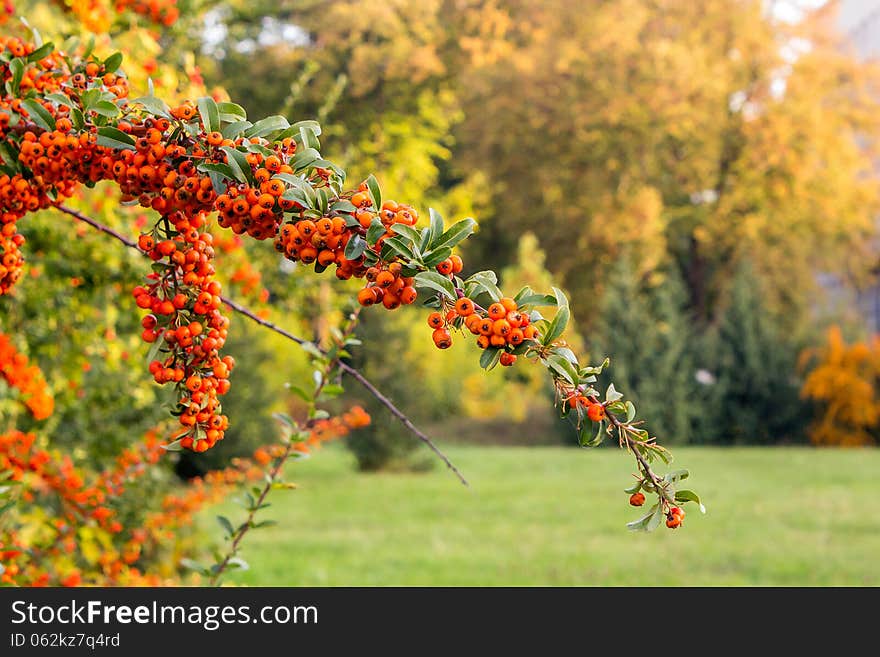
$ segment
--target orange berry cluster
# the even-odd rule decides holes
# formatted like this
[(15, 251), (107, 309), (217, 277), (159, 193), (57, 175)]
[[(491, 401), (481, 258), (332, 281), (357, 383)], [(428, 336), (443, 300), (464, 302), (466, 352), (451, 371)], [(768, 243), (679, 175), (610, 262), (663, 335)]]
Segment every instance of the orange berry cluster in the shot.
[(417, 298), (417, 292), (414, 286), (414, 278), (402, 276), (402, 265), (398, 262), (392, 262), (378, 266), (369, 267), (364, 275), (368, 282), (367, 286), (359, 291), (357, 297), (359, 303), (365, 307), (381, 303), (386, 309), (393, 310), (403, 305), (413, 304)]
[[(135, 200), (163, 215), (154, 230), (139, 240), (140, 249), (165, 266), (153, 274), (149, 283), (133, 290), (139, 306), (152, 312), (143, 320), (145, 341), (165, 340), (168, 357), (149, 364), (156, 382), (176, 384), (179, 391), (179, 420), (186, 430), (181, 436), (182, 447), (204, 452), (222, 438), (228, 423), (216, 397), (228, 391), (232, 358), (220, 358), (218, 352), (225, 342), (228, 321), (219, 311), (220, 284), (214, 280), (212, 235), (202, 231), (206, 212), (218, 210), (220, 225), (261, 240), (274, 236), (285, 211), (295, 205), (280, 198), (287, 186), (272, 175), (294, 172), (288, 163), (297, 148), (294, 140), (287, 138), (262, 151), (243, 154), (258, 187), (227, 182), (225, 192), (218, 195), (210, 175), (198, 170), (196, 163), (228, 165), (230, 155), (221, 149), (241, 146), (245, 139), (230, 140), (215, 132), (170, 135), (172, 120), (130, 111), (114, 127), (132, 137), (133, 150), (98, 145), (98, 128), (87, 125), (77, 133), (66, 104), (36, 99), (55, 124), (53, 131), (41, 128), (18, 98), (4, 98), (0, 104), (0, 138), (19, 138), (19, 164), (27, 168), (21, 173), (0, 176), (4, 269), (0, 271), (0, 293), (6, 293), (20, 276), (22, 237), (15, 233), (15, 220), (73, 194), (78, 184), (110, 179), (118, 184), (125, 200)], [(124, 77), (104, 71), (103, 64), (88, 61), (67, 74), (58, 58), (49, 56), (27, 69), (20, 86), (46, 93), (64, 91), (74, 100), (87, 89), (100, 88), (122, 101), (129, 92)], [(34, 47), (14, 39), (1, 39), (0, 45), (16, 56), (27, 56)], [(198, 113), (193, 103), (185, 103), (170, 111), (173, 119), (190, 120)], [(253, 137), (248, 145), (266, 141)], [(21, 118), (13, 125), (14, 114)]]
[[(0, 296), (7, 294), (19, 279), (23, 270), (24, 260), (20, 247), (24, 244), (25, 240), (23, 236), (16, 232), (15, 219), (10, 219), (9, 223), (0, 223)], [(0, 198), (9, 187), (3, 185), (3, 179), (9, 176), (2, 176), (0, 180)]]
[(16, 10), (14, 3), (10, 0), (5, 0), (3, 3), (2, 8), (0, 8), (0, 25), (4, 24), (14, 15)]
[(682, 525), (685, 514), (684, 510), (679, 507), (671, 507), (667, 514), (666, 525), (669, 529), (674, 529), (678, 528)]
[(17, 351), (7, 336), (0, 332), (0, 374), (9, 385), (20, 390), (25, 404), (35, 419), (41, 420), (50, 416), (54, 409), (54, 401), (39, 367), (29, 364), (27, 356)]
[[(381, 304), (389, 310), (415, 302), (417, 295), (411, 270), (384, 249), (384, 242), (395, 235), (395, 226), (414, 226), (419, 214), (410, 206), (387, 200), (378, 206), (367, 180), (351, 193), (342, 193), (333, 186), (340, 177), (333, 164), (295, 165), (298, 160), (296, 139), (282, 135), (273, 141), (258, 136), (226, 138), (205, 112), (204, 99), (159, 111), (127, 103), (128, 87), (125, 78), (98, 61), (79, 62), (70, 69), (66, 59), (54, 53), (23, 65), (19, 93), (0, 98), (0, 139), (20, 150), (13, 170), (0, 180), (0, 209), (5, 231), (27, 212), (47, 207), (74, 193), (78, 185), (110, 180), (118, 184), (124, 199), (152, 209), (162, 216), (152, 231), (141, 236), (138, 246), (156, 262), (147, 283), (133, 290), (138, 306), (150, 312), (143, 320), (143, 339), (150, 344), (160, 341), (165, 356), (150, 361), (150, 371), (156, 381), (177, 386), (181, 447), (203, 452), (221, 439), (228, 424), (217, 398), (228, 390), (232, 359), (218, 355), (225, 342), (228, 321), (220, 312), (220, 285), (214, 278), (214, 249), (204, 225), (207, 213), (218, 212), (218, 225), (260, 240), (274, 238), (276, 249), (293, 261), (315, 265), (317, 272), (335, 264), (337, 278), (365, 277), (368, 282), (357, 298), (364, 305)], [(537, 333), (509, 298), (467, 322), (482, 348), (503, 347), (502, 365), (510, 365), (517, 359), (511, 350)], [(90, 112), (83, 99), (94, 92), (109, 94), (115, 102), (104, 101), (104, 111), (118, 114), (109, 121)], [(13, 234), (5, 285), (0, 292), (8, 291), (21, 266), (18, 239)], [(0, 39), (0, 47), (19, 59), (34, 51), (34, 46), (15, 39)], [(454, 255), (436, 265), (441, 274), (451, 276), (462, 270), (461, 258)], [(0, 75), (12, 76), (11, 64), (0, 60)], [(18, 97), (26, 88), (38, 92), (25, 102)], [(437, 346), (448, 346), (448, 340), (435, 331)]]
[[(675, 506), (671, 506), (666, 515), (666, 526), (671, 529), (679, 528), (682, 525), (685, 514), (684, 510), (682, 508)], [(638, 507), (644, 505), (646, 498), (642, 492), (637, 492), (632, 494), (629, 501), (632, 506)]]
[(153, 260), (165, 264), (160, 270), (149, 275), (151, 283), (136, 287), (133, 292), (138, 307), (151, 311), (142, 321), (143, 330), (142, 337), (147, 343), (163, 342), (167, 355), (163, 360), (151, 360), (149, 368), (157, 384), (173, 383), (178, 393), (178, 419), (184, 430), (178, 435), (182, 447), (199, 452), (207, 450), (223, 437), (229, 421), (222, 413), (218, 397), (229, 391), (229, 376), (234, 366), (232, 356), (220, 357), (219, 351), (226, 342), (229, 319), (221, 313), (221, 284), (214, 279), (212, 234), (198, 231), (204, 225), (204, 215), (198, 214), (191, 218), (177, 212), (162, 219), (157, 226), (157, 233), (167, 237), (159, 242), (150, 234), (141, 234), (138, 246)]
[[(473, 300), (461, 296), (446, 313), (432, 312), (427, 319), (428, 325), (434, 329), (432, 339), (438, 348), (445, 349), (451, 346), (453, 340), (448, 328), (458, 321), (473, 334), (477, 336), (477, 344), (481, 349), (496, 348), (503, 350), (499, 361), (502, 366), (512, 366), (518, 357), (510, 351), (528, 340), (535, 340), (538, 335), (537, 329), (532, 325), (528, 313), (520, 311), (517, 302), (506, 296), (484, 309), (476, 305)], [(449, 268), (449, 274), (454, 273), (454, 265), (444, 266), (445, 261), (436, 267), (443, 274), (443, 268)]]
[[(58, 509), (46, 520), (54, 531), (47, 534), (21, 531), (7, 524), (0, 531), (0, 560), (5, 566), (0, 582), (13, 585), (42, 586), (50, 585), (77, 586), (83, 581), (82, 563), (71, 566), (70, 555), (77, 555), (80, 542), (77, 530), (87, 522), (92, 522), (112, 536), (116, 546), (104, 550), (93, 567), (97, 569), (88, 575), (90, 583), (101, 584), (123, 583), (159, 585), (158, 577), (143, 578), (137, 569), (130, 567), (140, 556), (139, 546), (147, 536), (141, 528), (125, 530), (114, 505), (127, 484), (147, 472), (147, 466), (156, 463), (163, 451), (157, 432), (147, 432), (144, 442), (119, 454), (113, 467), (87, 482), (87, 477), (69, 459), (37, 447), (35, 435), (12, 431), (0, 435), (0, 471), (10, 471), (13, 480), (27, 483), (21, 495), (22, 501), (47, 509)], [(46, 498), (47, 493), (55, 496), (55, 502), (49, 502)]]
[(274, 246), (290, 260), (308, 265), (314, 263), (319, 271), (336, 264), (335, 275), (342, 280), (367, 277), (367, 284), (357, 297), (362, 306), (382, 303), (385, 308), (392, 310), (415, 302), (417, 294), (412, 285), (412, 277), (400, 277), (401, 264), (392, 260), (387, 262), (374, 258), (377, 262), (372, 267), (366, 264), (363, 249), (350, 259), (346, 255), (346, 248), (356, 235), (363, 237), (378, 218), (385, 230), (370, 248), (374, 254), (380, 254), (384, 240), (394, 235), (394, 224), (414, 225), (418, 220), (418, 213), (410, 206), (387, 200), (376, 211), (367, 185), (364, 181), (349, 197), (353, 210), (337, 210), (334, 216), (323, 216), (314, 220), (306, 217), (281, 225)]
[(116, 0), (115, 5), (116, 12), (120, 13), (127, 9), (146, 18), (155, 23), (169, 27), (175, 23), (179, 17), (179, 10), (176, 5), (177, 0)]
[[(225, 192), (216, 198), (213, 208), (218, 211), (218, 223), (223, 227), (230, 228), (238, 235), (245, 233), (259, 241), (275, 237), (285, 212), (296, 208), (296, 202), (281, 198), (287, 188), (281, 179), (272, 177), (276, 174), (293, 174), (293, 168), (287, 163), (296, 152), (296, 141), (287, 137), (275, 146), (274, 154), (267, 156), (259, 152), (248, 153), (246, 157), (247, 163), (254, 168), (255, 187), (248, 184), (228, 185)], [(245, 142), (242, 138), (235, 140), (223, 140), (219, 133), (209, 133), (206, 138), (209, 146), (239, 146)], [(205, 186), (210, 189), (210, 179)]]
[(346, 226), (345, 220), (342, 216), (330, 217), (326, 216), (314, 221), (307, 218), (282, 224), (275, 238), (275, 247), (278, 252), (283, 254), (290, 260), (308, 265), (314, 263), (322, 269), (332, 265), (337, 265), (336, 276), (345, 281), (353, 276), (360, 277), (364, 275), (362, 260), (350, 261), (345, 258), (344, 250), (353, 233)]

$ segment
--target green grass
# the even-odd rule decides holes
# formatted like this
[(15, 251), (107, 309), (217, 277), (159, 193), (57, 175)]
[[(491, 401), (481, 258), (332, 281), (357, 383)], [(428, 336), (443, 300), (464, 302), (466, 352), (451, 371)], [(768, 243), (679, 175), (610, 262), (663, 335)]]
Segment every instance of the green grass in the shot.
[[(627, 532), (625, 523), (639, 516), (622, 491), (631, 482), (629, 456), (612, 449), (454, 447), (448, 452), (472, 483), (467, 489), (441, 467), (427, 474), (362, 474), (354, 472), (350, 458), (337, 444), (291, 466), (288, 478), (301, 486), (297, 491), (273, 491), (271, 505), (260, 517), (277, 519), (279, 525), (254, 532), (245, 539), (242, 554), (252, 569), (232, 574), (230, 583), (294, 586), (331, 585), (880, 585), (880, 478), (880, 450), (746, 449), (676, 449), (676, 466), (691, 468), (689, 485), (701, 493), (709, 512), (703, 517), (690, 503), (684, 528), (673, 532), (662, 527), (652, 534)], [(234, 520), (242, 517), (243, 510), (229, 503), (220, 509)]]

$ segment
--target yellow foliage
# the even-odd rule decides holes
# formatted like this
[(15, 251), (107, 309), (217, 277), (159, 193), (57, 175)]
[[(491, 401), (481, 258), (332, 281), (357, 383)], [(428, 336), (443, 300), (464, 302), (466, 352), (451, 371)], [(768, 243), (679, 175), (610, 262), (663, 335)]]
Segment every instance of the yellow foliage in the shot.
[(819, 402), (822, 414), (813, 424), (810, 430), (810, 437), (815, 444), (846, 446), (871, 445), (876, 443), (876, 430), (880, 421), (880, 396), (877, 391), (880, 380), (880, 336), (874, 335), (868, 343), (862, 342), (846, 345), (838, 326), (829, 330), (827, 344), (821, 348), (808, 350), (801, 355), (801, 365), (818, 358), (818, 363), (806, 378), (801, 393), (803, 397)]

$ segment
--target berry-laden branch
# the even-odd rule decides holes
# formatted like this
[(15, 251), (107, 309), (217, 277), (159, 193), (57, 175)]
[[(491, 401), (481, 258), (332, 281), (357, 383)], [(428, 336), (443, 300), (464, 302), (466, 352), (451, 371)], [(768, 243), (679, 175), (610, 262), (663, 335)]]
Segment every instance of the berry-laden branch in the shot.
[[(172, 385), (178, 395), (179, 447), (203, 452), (221, 439), (228, 424), (219, 399), (227, 392), (234, 359), (221, 355), (229, 329), (215, 268), (213, 237), (205, 228), (215, 212), (219, 226), (258, 240), (272, 239), (277, 252), (320, 273), (333, 265), (337, 279), (364, 278), (367, 282), (357, 297), (362, 306), (380, 304), (390, 311), (416, 301), (420, 294), (434, 311), (428, 318), (437, 348), (448, 348), (458, 330), (475, 334), (483, 368), (513, 365), (520, 356), (547, 368), (563, 414), (575, 425), (581, 446), (595, 445), (616, 432), (619, 442), (635, 454), (639, 475), (631, 503), (641, 505), (641, 490), (658, 495), (649, 515), (630, 525), (634, 529), (653, 529), (666, 513), (669, 526), (680, 525), (680, 503), (700, 500), (693, 491), (675, 490), (686, 471), (659, 476), (650, 467), (657, 458), (668, 462), (668, 454), (635, 419), (635, 407), (610, 385), (602, 399), (593, 385), (606, 365), (583, 365), (562, 338), (570, 316), (568, 301), (559, 288), (546, 295), (524, 288), (512, 297), (501, 292), (495, 273), (483, 270), (462, 278), (463, 261), (452, 251), (475, 230), (472, 218), (449, 226), (432, 210), (426, 226), (417, 230), (419, 215), (413, 207), (382, 198), (380, 186), (372, 175), (354, 190), (345, 191), (345, 171), (321, 156), (317, 121), (291, 123), (277, 115), (251, 123), (240, 105), (203, 98), (171, 108), (152, 94), (131, 100), (119, 55), (100, 61), (87, 52), (73, 56), (12, 38), (0, 38), (0, 66), (5, 92), (0, 103), (0, 217), (2, 223), (0, 295), (8, 291), (21, 273), (21, 240), (14, 223), (29, 212), (55, 205), (78, 189), (108, 179), (121, 187), (123, 201), (154, 209), (160, 216), (151, 230), (139, 236), (138, 247), (154, 261), (146, 282), (133, 290), (137, 305), (145, 310), (143, 339), (151, 344), (150, 369), (157, 383)], [(555, 307), (552, 318), (543, 317), (540, 307)]]
[[(338, 366), (340, 370), (354, 379), (412, 433), (439, 457), (464, 485), (468, 485), (467, 480), (454, 464), (423, 431), (418, 428), (408, 417), (361, 372), (346, 362), (339, 361)], [(261, 317), (245, 306), (227, 297), (220, 295), (223, 304), (261, 326), (266, 328), (301, 346), (307, 345), (311, 352), (317, 351), (327, 357), (327, 352), (320, 347)], [(138, 249), (135, 242), (109, 227), (77, 210), (59, 203), (55, 205), (58, 210), (75, 218), (112, 237), (130, 248)]]

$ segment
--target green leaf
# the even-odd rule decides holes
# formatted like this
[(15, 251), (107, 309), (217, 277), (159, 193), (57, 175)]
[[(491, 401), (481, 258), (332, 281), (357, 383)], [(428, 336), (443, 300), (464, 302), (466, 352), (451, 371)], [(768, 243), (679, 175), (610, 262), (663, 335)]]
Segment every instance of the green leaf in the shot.
[(549, 345), (562, 335), (570, 319), (570, 310), (566, 305), (558, 309), (553, 319), (550, 323), (545, 334), (542, 338), (543, 345)]
[(411, 226), (404, 224), (392, 224), (390, 227), (391, 231), (403, 238), (413, 245), (419, 244), (420, 240), (420, 235), (418, 231)]
[(448, 297), (454, 301), (457, 297), (456, 291), (450, 279), (434, 271), (425, 271), (417, 274), (414, 278), (415, 285), (418, 287), (425, 287), (436, 291)]
[(289, 122), (282, 116), (275, 115), (264, 118), (258, 121), (244, 133), (246, 137), (265, 137), (271, 134), (289, 127)]
[(615, 388), (612, 382), (608, 387), (605, 394), (605, 401), (610, 403), (622, 399), (623, 394), (618, 392)]
[(4, 164), (16, 173), (21, 171), (21, 167), (18, 156), (18, 152), (10, 142), (4, 141), (0, 141), (0, 158), (2, 158)]
[(204, 129), (208, 132), (220, 131), (220, 118), (218, 106), (212, 97), (201, 97), (197, 99), (197, 105)]
[(397, 236), (393, 236), (386, 239), (383, 243), (383, 248), (387, 247), (393, 251), (393, 252), (407, 260), (413, 259), (414, 255), (409, 244), (402, 238)]
[(658, 513), (662, 516), (662, 509), (660, 504), (656, 503), (649, 510), (646, 515), (638, 520), (631, 522), (626, 525), (629, 530), (634, 531), (650, 531), (648, 528), (650, 523), (655, 525), (659, 524), (659, 518), (654, 520)]
[(683, 480), (689, 477), (689, 471), (686, 469), (680, 469), (673, 472), (668, 473), (664, 476), (664, 480), (668, 482), (675, 483), (679, 481)]
[(370, 196), (373, 202), (373, 207), (377, 210), (381, 208), (382, 199), (381, 190), (377, 180), (373, 174), (370, 174), (365, 182), (366, 182)]
[[(465, 282), (475, 284), (476, 288), (481, 289), (487, 293), (496, 303), (503, 296), (501, 291), (497, 286), (497, 276), (493, 271), (487, 270), (474, 273)], [(479, 290), (475, 290), (475, 294), (479, 294)]]
[(366, 242), (360, 235), (356, 234), (351, 237), (346, 245), (344, 253), (344, 257), (349, 260), (356, 260), (363, 254), (367, 246)]
[[(279, 524), (274, 520), (268, 519), (259, 522), (252, 525), (252, 529), (257, 529), (270, 527)], [(286, 484), (283, 482), (277, 482), (271, 486), (275, 489), (288, 489), (292, 486), (295, 487), (295, 484)]]
[(253, 185), (254, 183), (253, 172), (250, 165), (247, 161), (246, 155), (240, 151), (232, 147), (224, 146), (220, 148), (227, 156), (227, 163), (231, 169), (236, 180), (243, 183), (246, 182)]
[(27, 111), (31, 121), (45, 130), (55, 130), (55, 119), (38, 101), (29, 98), (22, 101), (21, 104)]
[(28, 63), (34, 63), (44, 58), (54, 50), (54, 44), (51, 42), (47, 42), (35, 50), (27, 56)]
[(131, 135), (127, 134), (116, 128), (108, 126), (97, 129), (97, 145), (112, 148), (119, 150), (135, 150), (135, 142)]
[(344, 387), (338, 384), (327, 384), (321, 389), (321, 394), (326, 397), (334, 397), (344, 393)]
[(103, 63), (105, 73), (114, 73), (120, 66), (123, 60), (123, 56), (121, 52), (116, 52), (105, 59)]
[(547, 366), (552, 370), (556, 372), (563, 378), (571, 384), (574, 385), (578, 383), (578, 373), (576, 368), (565, 358), (556, 354), (551, 354), (546, 360)]
[(536, 293), (528, 286), (524, 286), (517, 294), (514, 299), (520, 307), (527, 306), (553, 306), (557, 305), (557, 300), (553, 295)]
[(480, 365), (482, 369), (490, 370), (496, 366), (500, 359), (502, 349), (498, 348), (490, 348), (484, 349), (481, 355), (480, 361)]
[(182, 451), (181, 440), (183, 439), (178, 439), (166, 445), (160, 446), (166, 451), (173, 452)]
[(629, 423), (635, 419), (636, 415), (636, 410), (634, 404), (628, 400), (625, 405), (627, 414), (626, 417), (626, 422)]
[(245, 122), (247, 118), (246, 110), (242, 106), (232, 102), (221, 102), (217, 104), (220, 121), (230, 123)]
[(696, 503), (700, 509), (701, 513), (706, 514), (706, 509), (699, 497), (694, 491), (688, 490), (678, 490), (675, 495), (675, 501), (682, 503), (692, 501)]
[(104, 100), (100, 100), (93, 104), (88, 110), (109, 118), (114, 118), (120, 114), (120, 109), (115, 103)]
[(9, 83), (10, 91), (10, 95), (17, 96), (19, 95), (20, 83), (23, 77), (24, 69), (24, 63), (22, 59), (18, 58), (13, 58), (9, 64), (9, 68), (12, 75), (11, 81)]
[(370, 226), (367, 231), (366, 236), (367, 243), (371, 246), (374, 246), (379, 238), (385, 234), (386, 230), (380, 219), (374, 218)]
[(275, 139), (280, 141), (286, 138), (292, 137), (301, 143), (302, 138), (301, 129), (305, 127), (311, 130), (315, 136), (320, 136), (322, 132), (320, 124), (314, 120), (302, 120), (290, 125), (290, 126), (276, 136)]
[(329, 210), (329, 197), (327, 189), (323, 187), (315, 188), (316, 204), (316, 208), (322, 216), (328, 214)]
[(432, 208), (429, 208), (429, 212), (430, 222), (428, 227), (423, 231), (421, 248), (422, 252), (429, 248), (433, 248), (433, 244), (442, 234), (444, 230), (444, 221), (441, 215)]
[(245, 120), (243, 121), (238, 121), (227, 124), (220, 131), (224, 139), (237, 139), (242, 133), (253, 125), (251, 122)]
[(299, 129), (299, 134), (301, 142), (305, 147), (312, 148), (320, 151), (320, 143), (314, 131), (310, 126), (302, 125)]
[(85, 122), (84, 117), (82, 111), (78, 108), (72, 108), (70, 113), (71, 115), (71, 119), (75, 128), (78, 130), (82, 130)]
[(552, 289), (557, 302), (556, 305), (560, 308), (569, 308), (569, 303), (567, 298), (563, 291), (558, 288), (554, 287)]
[(645, 526), (645, 530), (649, 532), (655, 530), (660, 524), (663, 517), (662, 507), (658, 504), (648, 520)]
[(642, 482), (638, 479), (631, 488), (624, 489), (624, 492), (631, 495), (637, 493), (641, 488)]
[(442, 247), (437, 249), (433, 249), (423, 255), (422, 260), (423, 264), (427, 267), (434, 267), (451, 256), (453, 251), (447, 247)]
[[(331, 211), (335, 212), (344, 213), (352, 213), (356, 212), (357, 208), (349, 201), (344, 199), (340, 199), (335, 202), (331, 205)], [(353, 225), (358, 224), (357, 219)]]
[(70, 108), (74, 107), (73, 101), (69, 97), (64, 94), (60, 93), (45, 94), (45, 99), (53, 101), (57, 104), (66, 106)]
[[(306, 181), (300, 177), (292, 174), (280, 173), (272, 177), (278, 178), (292, 186), (294, 189), (286, 191), (282, 198), (289, 200), (298, 200), (308, 207), (313, 207), (316, 202), (316, 194), (314, 188)], [(298, 196), (292, 193), (298, 191)]]
[(210, 575), (211, 573), (210, 569), (203, 565), (189, 558), (185, 558), (180, 560), (180, 565), (185, 568), (199, 573), (204, 576)]
[(236, 180), (235, 174), (229, 165), (220, 163), (202, 163), (197, 166), (197, 170), (201, 172), (213, 172), (219, 174), (222, 178), (230, 180)]
[(313, 401), (311, 396), (301, 388), (295, 385), (286, 382), (285, 387), (290, 390), (295, 394), (305, 401), (309, 402)]
[(296, 171), (301, 171), (307, 169), (320, 159), (320, 153), (312, 148), (307, 148), (302, 151), (297, 153), (291, 163), (292, 168)]
[(227, 537), (231, 538), (235, 533), (235, 531), (229, 519), (219, 514), (216, 518), (219, 524), (223, 527), (227, 534)]
[(141, 106), (153, 115), (162, 117), (167, 119), (171, 117), (170, 110), (167, 104), (162, 100), (152, 95), (148, 95), (137, 98), (130, 101), (131, 104), (136, 104)]
[(454, 224), (447, 230), (430, 246), (434, 249), (444, 246), (452, 248), (472, 234), (477, 224), (473, 218), (467, 218)]
[[(594, 423), (588, 422), (584, 422), (579, 431), (579, 442), (582, 447), (594, 447), (600, 444), (604, 438), (606, 425), (604, 421), (596, 423), (595, 433), (592, 429)], [(587, 437), (592, 434), (592, 438)]]

